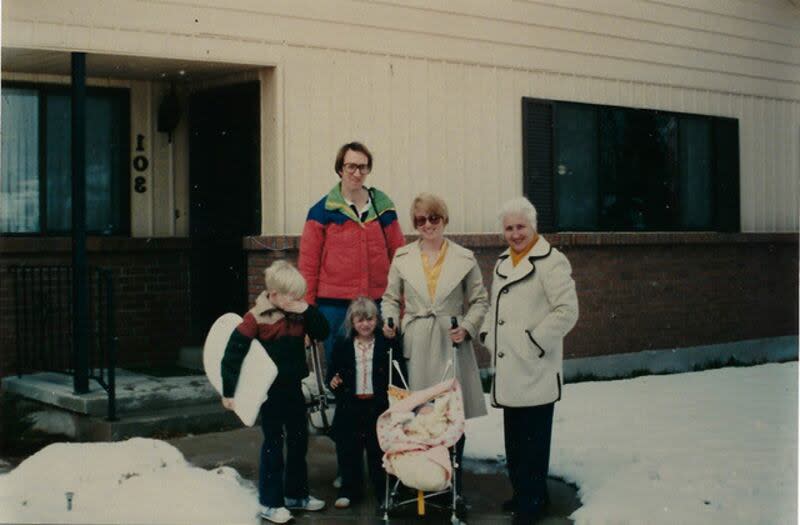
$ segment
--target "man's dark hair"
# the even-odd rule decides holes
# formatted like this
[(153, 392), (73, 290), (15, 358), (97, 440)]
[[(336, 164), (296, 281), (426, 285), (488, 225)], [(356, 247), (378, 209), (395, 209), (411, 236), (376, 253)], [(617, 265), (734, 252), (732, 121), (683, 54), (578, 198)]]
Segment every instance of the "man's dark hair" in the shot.
[(359, 152), (367, 156), (368, 162), (368, 166), (371, 170), (373, 160), (372, 155), (368, 148), (360, 142), (350, 142), (340, 147), (336, 156), (335, 165), (335, 172), (340, 175), (343, 168), (344, 158), (348, 150), (349, 151), (354, 151)]

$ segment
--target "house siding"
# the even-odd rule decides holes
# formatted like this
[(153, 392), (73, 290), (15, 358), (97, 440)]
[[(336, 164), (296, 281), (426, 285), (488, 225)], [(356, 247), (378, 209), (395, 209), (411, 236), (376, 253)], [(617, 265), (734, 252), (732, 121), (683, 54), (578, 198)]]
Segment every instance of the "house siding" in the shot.
[[(376, 169), (370, 181), (390, 193), (401, 209), (422, 189), (445, 195), (452, 204), (452, 231), (486, 233), (495, 230), (495, 211), (501, 202), (522, 192), (520, 99), (530, 97), (725, 116), (740, 119), (741, 229), (747, 232), (784, 232), (800, 230), (797, 196), (800, 167), (800, 9), (786, 2), (618, 0), (595, 5), (579, 0), (517, 0), (490, 4), (474, 0), (455, 2), (410, 0), (354, 2), (232, 0), (223, 4), (190, 0), (136, 2), (88, 0), (57, 10), (44, 0), (9, 1), (3, 3), (3, 46), (216, 61), (264, 66), (262, 81), (276, 82), (262, 107), (263, 135), (270, 162), (262, 163), (263, 234), (299, 234), (307, 207), (336, 180), (331, 165), (336, 147), (353, 137), (365, 141), (376, 154)], [(160, 193), (132, 206), (136, 236), (174, 234), (160, 227), (172, 215)], [(401, 212), (404, 228), (411, 226)]]
[[(177, 82), (184, 109), (192, 92), (218, 84), (257, 79), (260, 83), (262, 237), (245, 238), (251, 300), (263, 284), (262, 269), (277, 257), (296, 258), (296, 244), (308, 209), (338, 180), (332, 169), (336, 148), (350, 140), (363, 140), (376, 155), (369, 181), (393, 197), (404, 232), (413, 232), (407, 208), (418, 191), (442, 194), (450, 208), (449, 232), (477, 253), (488, 285), (493, 260), (504, 247), (498, 235), (497, 211), (502, 202), (523, 192), (521, 100), (525, 97), (736, 118), (739, 129), (740, 234), (557, 234), (552, 239), (572, 260), (581, 303), (581, 321), (565, 343), (567, 357), (583, 357), (796, 334), (798, 314), (797, 235), (800, 219), (800, 5), (783, 0), (505, 0), (273, 0), (86, 0), (58, 3), (46, 0), (7, 0), (2, 3), (3, 48), (87, 53), (90, 76), (93, 55), (146, 58), (222, 64), (228, 77)], [(125, 85), (131, 89), (131, 159), (141, 133), (149, 162), (146, 193), (131, 192), (131, 239), (102, 242), (89, 250), (90, 261), (112, 266), (119, 283), (123, 363), (173, 361), (178, 347), (187, 343), (191, 326), (189, 241), (180, 249), (170, 248), (161, 237), (188, 237), (190, 224), (189, 135), (186, 112), (169, 145), (167, 134), (156, 131), (158, 104), (170, 85), (150, 71), (142, 79), (90, 78), (94, 85)], [(31, 264), (68, 259), (66, 248), (56, 250), (28, 239), (0, 240), (0, 287), (6, 286), (2, 268), (21, 260)], [(0, 376), (8, 373), (13, 354), (10, 295), (0, 288)], [(3, 79), (68, 83), (67, 76), (4, 71)], [(18, 241), (42, 248), (23, 256), (9, 246)]]

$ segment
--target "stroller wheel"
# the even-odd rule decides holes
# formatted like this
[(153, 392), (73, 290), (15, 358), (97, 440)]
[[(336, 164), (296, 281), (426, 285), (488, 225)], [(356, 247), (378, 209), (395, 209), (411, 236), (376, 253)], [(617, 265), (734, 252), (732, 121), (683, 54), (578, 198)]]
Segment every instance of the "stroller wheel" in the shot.
[(386, 523), (391, 519), (393, 512), (382, 505), (381, 505), (376, 509), (376, 517)]

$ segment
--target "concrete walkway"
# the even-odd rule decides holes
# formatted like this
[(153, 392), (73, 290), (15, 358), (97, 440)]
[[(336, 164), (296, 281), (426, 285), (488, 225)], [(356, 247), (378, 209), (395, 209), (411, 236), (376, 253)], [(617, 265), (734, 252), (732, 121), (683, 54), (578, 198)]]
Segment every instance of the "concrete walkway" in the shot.
[[(227, 466), (234, 468), (245, 478), (257, 482), (258, 464), (261, 442), (261, 430), (257, 427), (174, 439), (168, 442), (179, 449), (191, 463), (204, 468)], [(296, 523), (355, 524), (369, 524), (382, 523), (375, 515), (375, 502), (368, 498), (355, 507), (345, 510), (333, 509), (332, 504), (336, 496), (336, 489), (331, 485), (336, 469), (335, 451), (331, 441), (323, 437), (311, 437), (308, 458), (310, 484), (312, 494), (328, 502), (329, 508), (319, 513), (296, 513)], [(470, 524), (496, 524), (511, 523), (511, 516), (501, 512), (501, 504), (511, 496), (511, 488), (503, 467), (494, 464), (465, 461), (464, 493), (470, 507), (466, 522)], [(572, 523), (567, 517), (580, 506), (574, 487), (551, 478), (549, 488), (552, 502), (549, 508), (549, 516), (538, 523), (542, 525), (562, 525)], [(390, 520), (390, 524), (415, 523), (444, 524), (449, 522), (450, 514), (430, 508), (426, 517), (417, 517), (414, 508), (408, 506), (398, 510), (397, 516)]]

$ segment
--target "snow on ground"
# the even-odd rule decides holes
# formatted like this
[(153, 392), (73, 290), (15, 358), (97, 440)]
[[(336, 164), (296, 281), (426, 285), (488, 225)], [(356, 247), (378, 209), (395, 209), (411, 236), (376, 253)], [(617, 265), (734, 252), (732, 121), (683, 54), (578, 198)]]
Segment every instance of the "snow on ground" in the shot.
[[(562, 399), (556, 406), (550, 473), (578, 486), (582, 505), (571, 517), (578, 524), (612, 523), (683, 524), (758, 524), (797, 523), (797, 503), (798, 371), (796, 362), (743, 368), (728, 368), (696, 373), (643, 377), (627, 380), (566, 385)], [(493, 409), (487, 417), (468, 421), (465, 455), (475, 458), (496, 459), (503, 456), (502, 411)]]
[[(666, 524), (758, 524), (795, 523), (797, 514), (797, 362), (607, 382), (590, 382), (565, 386), (563, 399), (556, 406), (550, 473), (578, 485), (583, 506), (571, 516), (579, 524), (661, 523)], [(0, 478), (0, 523), (222, 523), (256, 523), (257, 501), (254, 486), (228, 467), (206, 470), (189, 465), (177, 449), (159, 440), (133, 439), (122, 443), (57, 444), (47, 447)], [(477, 459), (503, 460), (502, 411), (491, 408), (489, 416), (467, 422), (467, 456)], [(74, 492), (73, 511), (67, 511), (65, 492)]]
[[(205, 470), (191, 466), (177, 449), (162, 441), (138, 438), (118, 443), (53, 444), (27, 459), (9, 474), (0, 476), (0, 523), (113, 523), (166, 524), (189, 523), (195, 524), (244, 523), (257, 524), (257, 497), (251, 482), (241, 479), (235, 470), (227, 467)], [(72, 511), (67, 510), (66, 492), (73, 492)]]

